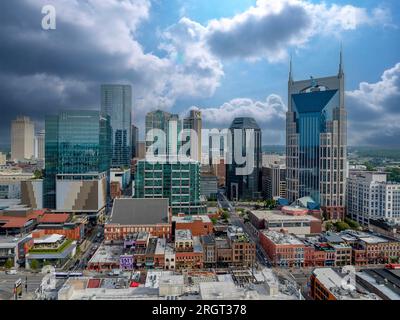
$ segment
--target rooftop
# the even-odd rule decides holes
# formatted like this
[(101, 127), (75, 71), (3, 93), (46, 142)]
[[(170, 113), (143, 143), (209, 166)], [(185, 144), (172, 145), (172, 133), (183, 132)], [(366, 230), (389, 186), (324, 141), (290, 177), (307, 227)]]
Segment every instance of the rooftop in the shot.
[(92, 257), (89, 262), (90, 263), (119, 263), (120, 259), (120, 257), (123, 253), (123, 246), (109, 246), (101, 245), (99, 248)]
[(328, 290), (339, 300), (377, 300), (379, 299), (376, 295), (372, 294), (366, 294), (361, 292), (357, 290), (355, 280), (353, 284), (350, 279), (350, 283), (344, 278), (345, 274), (340, 274), (331, 268), (316, 268), (313, 272), (314, 275), (323, 286)]
[[(288, 220), (300, 220), (315, 221), (319, 221), (319, 219), (309, 215), (300, 216), (292, 215), (285, 214), (278, 210), (253, 210), (251, 211), (258, 219), (262, 220), (261, 219), (269, 221)], [(301, 208), (299, 209), (302, 211), (305, 209)]]
[(52, 244), (61, 241), (65, 239), (65, 236), (57, 234), (53, 234), (51, 235), (47, 235), (43, 237), (36, 239), (34, 239), (34, 244)]
[(185, 241), (192, 240), (192, 234), (190, 230), (186, 229), (181, 229), (183, 230), (176, 230), (175, 233), (175, 241)]
[(184, 216), (174, 216), (172, 217), (172, 221), (178, 223), (192, 223), (195, 221), (201, 220), (204, 223), (209, 223), (211, 222), (210, 218), (206, 215), (186, 215)]
[(50, 224), (57, 223), (63, 223), (67, 222), (70, 217), (70, 214), (53, 214), (45, 213), (40, 220), (40, 223), (52, 223)]
[(290, 234), (285, 234), (283, 233), (270, 230), (263, 230), (262, 233), (272, 241), (276, 244), (285, 245), (301, 245), (304, 243), (301, 241), (296, 237)]
[(169, 199), (138, 199), (124, 198), (122, 199), (115, 199), (109, 224), (132, 225), (144, 225), (167, 224), (169, 221)]

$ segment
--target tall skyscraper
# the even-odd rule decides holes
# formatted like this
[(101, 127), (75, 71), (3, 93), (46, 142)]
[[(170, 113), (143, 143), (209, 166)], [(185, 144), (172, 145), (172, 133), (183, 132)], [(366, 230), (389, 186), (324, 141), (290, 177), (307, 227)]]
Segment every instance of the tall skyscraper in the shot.
[(191, 110), (188, 117), (183, 120), (183, 128), (187, 130), (191, 130), (189, 134), (190, 136), (190, 154), (192, 159), (196, 161), (201, 162), (202, 156), (202, 116), (200, 111), (196, 110)]
[[(161, 110), (156, 110), (146, 114), (145, 125), (145, 131), (146, 153), (151, 144), (152, 146), (155, 139), (154, 135), (152, 134), (152, 130), (156, 129), (160, 130), (165, 133), (166, 137), (165, 146), (165, 152), (167, 152), (168, 141), (169, 127), (169, 121), (172, 116), (173, 115), (169, 113)], [(160, 151), (157, 151), (157, 155), (158, 153)]]
[(112, 150), (112, 159), (111, 163), (112, 167), (129, 167), (132, 153), (132, 132), (131, 134), (132, 126), (132, 89), (130, 85), (101, 85), (101, 109), (102, 113), (109, 116), (112, 130), (111, 140)]
[(34, 157), (34, 139), (35, 135), (34, 130), (34, 124), (29, 117), (18, 117), (16, 120), (12, 121), (11, 130), (11, 159), (15, 161), (19, 161), (28, 160)]
[[(230, 153), (232, 159), (227, 159), (226, 184), (228, 198), (232, 200), (249, 200), (256, 199), (261, 197), (261, 175), (262, 151), (262, 132), (254, 118), (242, 117), (240, 118), (235, 118), (230, 127), (230, 135), (229, 140), (231, 140)], [(242, 163), (238, 156), (243, 156), (248, 157), (247, 150), (251, 152), (252, 154), (253, 163), (246, 162)], [(251, 166), (249, 174), (243, 174), (238, 171), (247, 166)], [(250, 136), (247, 136), (248, 132), (252, 132)]]
[(58, 209), (76, 211), (96, 211), (98, 204), (93, 203), (101, 195), (100, 203), (105, 202), (106, 190), (106, 182), (110, 167), (110, 157), (111, 151), (110, 144), (111, 130), (109, 116), (104, 116), (98, 111), (75, 110), (62, 112), (57, 116), (47, 116), (45, 120), (45, 167), (44, 190), (44, 207), (51, 209)]
[(286, 130), (287, 162), (287, 191), (289, 202), (305, 196), (311, 196), (320, 206), (329, 219), (340, 219), (344, 217), (345, 209), (345, 195), (347, 152), (347, 116), (344, 103), (344, 76), (341, 52), (339, 71), (335, 76), (320, 78), (312, 78), (308, 80), (294, 81), (292, 77), (292, 63), (290, 63), (290, 69), (288, 87), (288, 106)]
[(137, 157), (138, 153), (139, 134), (139, 129), (137, 126), (133, 125), (132, 126), (131, 132), (132, 134), (132, 153), (131, 157), (132, 159)]

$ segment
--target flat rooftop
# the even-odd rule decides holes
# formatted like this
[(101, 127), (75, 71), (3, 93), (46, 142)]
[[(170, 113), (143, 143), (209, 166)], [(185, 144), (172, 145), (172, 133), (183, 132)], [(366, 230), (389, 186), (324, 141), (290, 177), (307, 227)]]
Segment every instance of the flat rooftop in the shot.
[(174, 216), (172, 217), (172, 221), (178, 223), (194, 223), (192, 222), (197, 221), (201, 220), (204, 223), (211, 223), (211, 222), (210, 218), (206, 215), (193, 215), (188, 216)]
[(302, 241), (296, 237), (290, 234), (285, 234), (283, 233), (270, 230), (263, 230), (262, 233), (272, 241), (276, 244), (285, 245), (303, 245)]
[(344, 288), (343, 283), (345, 282), (344, 277), (331, 268), (318, 268), (313, 271), (313, 273), (319, 281), (326, 289), (330, 290), (333, 295), (339, 300), (377, 300), (380, 298), (373, 294), (365, 294), (358, 292), (356, 288), (356, 284), (348, 284)]
[[(285, 214), (278, 210), (254, 210), (250, 211), (260, 220), (275, 221), (287, 220), (294, 221), (294, 220), (299, 221), (319, 221), (319, 219), (315, 217), (308, 215), (297, 216), (293, 215), (289, 215)], [(300, 210), (304, 210), (303, 208)]]
[(123, 246), (111, 246), (101, 245), (99, 248), (92, 257), (89, 262), (90, 263), (119, 263), (120, 259), (120, 256), (123, 255)]
[(175, 233), (175, 241), (188, 241), (193, 239), (191, 231), (187, 229), (184, 229), (180, 230), (176, 230)]
[(124, 198), (122, 199), (115, 199), (109, 224), (130, 225), (148, 225), (165, 224), (169, 223), (169, 199), (138, 199)]

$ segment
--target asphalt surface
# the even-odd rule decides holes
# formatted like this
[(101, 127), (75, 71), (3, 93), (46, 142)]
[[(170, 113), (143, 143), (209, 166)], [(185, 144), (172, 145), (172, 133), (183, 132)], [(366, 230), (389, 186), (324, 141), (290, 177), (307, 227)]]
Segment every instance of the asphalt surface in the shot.
[[(36, 274), (28, 272), (23, 272), (19, 271), (17, 275), (7, 275), (3, 270), (0, 274), (0, 300), (7, 300), (14, 299), (14, 294), (13, 294), (15, 282), (20, 278), (22, 282), (22, 296), (17, 299), (33, 299), (35, 296), (35, 290), (39, 288), (41, 282), (44, 275), (39, 273)], [(25, 288), (26, 278), (28, 279), (27, 286), (27, 293)]]

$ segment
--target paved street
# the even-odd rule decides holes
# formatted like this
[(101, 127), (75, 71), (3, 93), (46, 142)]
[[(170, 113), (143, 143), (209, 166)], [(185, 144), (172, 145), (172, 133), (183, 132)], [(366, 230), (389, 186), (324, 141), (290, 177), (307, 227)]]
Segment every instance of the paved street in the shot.
[(223, 193), (219, 193), (217, 198), (219, 206), (224, 209), (228, 209), (230, 213), (230, 222), (231, 224), (242, 228), (256, 244), (257, 251), (256, 252), (258, 263), (266, 267), (269, 264), (265, 261), (268, 261), (268, 258), (265, 252), (259, 243), (259, 237), (255, 234), (255, 230), (249, 225), (244, 223), (242, 219), (237, 213), (236, 209), (226, 197)]
[[(44, 274), (35, 274), (27, 272), (19, 272), (15, 275), (8, 275), (4, 272), (0, 272), (0, 300), (9, 300), (14, 298), (13, 295), (14, 285), (17, 280), (21, 279), (22, 283), (23, 291), (22, 297), (19, 299), (30, 299), (34, 298), (35, 294), (35, 290), (39, 288)], [(28, 291), (26, 294), (25, 286), (26, 280), (26, 276), (28, 280), (28, 285), (27, 287)]]

